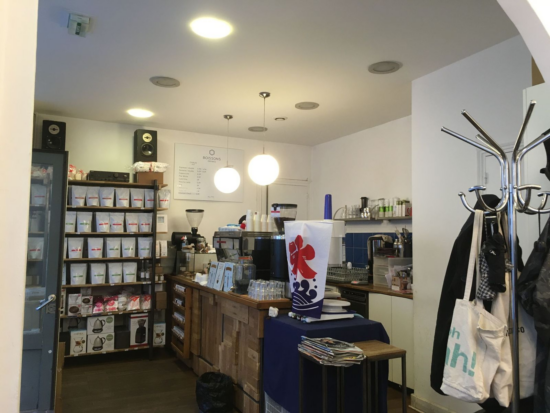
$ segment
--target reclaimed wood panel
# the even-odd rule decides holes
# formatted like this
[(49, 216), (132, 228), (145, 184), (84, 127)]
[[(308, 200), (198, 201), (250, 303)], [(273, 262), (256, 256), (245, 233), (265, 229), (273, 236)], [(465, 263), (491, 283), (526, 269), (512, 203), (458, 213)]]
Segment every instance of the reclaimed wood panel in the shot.
[(191, 289), (188, 287), (192, 292), (192, 298), (191, 321), (191, 342), (190, 349), (191, 353), (196, 355), (200, 355), (201, 335), (201, 306), (200, 291), (196, 289)]

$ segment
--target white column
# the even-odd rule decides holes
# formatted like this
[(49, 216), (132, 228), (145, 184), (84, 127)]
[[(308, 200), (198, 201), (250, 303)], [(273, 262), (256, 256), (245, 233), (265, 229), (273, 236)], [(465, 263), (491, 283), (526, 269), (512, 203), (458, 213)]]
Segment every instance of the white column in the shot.
[(38, 0), (0, 0), (0, 124), (2, 149), (0, 153), (0, 162), (2, 174), (0, 181), (0, 262), (2, 266), (0, 277), (0, 329), (5, 337), (0, 341), (0, 412), (19, 413), (19, 403), (21, 368), (25, 282), (29, 192), (30, 186), (30, 170), (32, 142), (37, 31)]
[(498, 0), (498, 2), (520, 33), (544, 78), (546, 82), (550, 82), (550, 1), (546, 0)]

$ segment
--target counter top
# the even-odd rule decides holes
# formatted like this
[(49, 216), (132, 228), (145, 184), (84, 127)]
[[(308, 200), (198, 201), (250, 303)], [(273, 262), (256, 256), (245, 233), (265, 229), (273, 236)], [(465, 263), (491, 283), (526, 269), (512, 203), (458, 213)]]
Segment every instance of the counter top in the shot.
[(350, 289), (369, 292), (370, 293), (374, 293), (381, 294), (398, 297), (409, 299), (413, 300), (413, 294), (407, 294), (395, 291), (387, 287), (381, 286), (376, 286), (371, 284), (365, 285), (341, 284), (329, 283), (328, 284), (336, 287)]
[(290, 308), (292, 305), (291, 300), (287, 299), (269, 300), (262, 300), (262, 301), (253, 299), (246, 295), (240, 295), (216, 290), (206, 286), (202, 286), (191, 279), (181, 275), (176, 276), (167, 276), (171, 281), (219, 296), (226, 299), (260, 310), (266, 310), (270, 307), (274, 307), (283, 309)]

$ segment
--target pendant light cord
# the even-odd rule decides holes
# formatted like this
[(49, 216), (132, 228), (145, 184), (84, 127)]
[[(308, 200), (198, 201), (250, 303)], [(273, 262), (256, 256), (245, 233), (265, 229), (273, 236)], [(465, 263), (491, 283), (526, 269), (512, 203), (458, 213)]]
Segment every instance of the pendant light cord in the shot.
[(226, 161), (227, 159), (226, 167), (229, 167), (228, 154), (228, 147), (229, 129), (229, 119), (227, 119), (227, 124), (226, 141)]
[[(264, 133), (266, 130), (265, 126), (266, 110), (266, 98), (264, 95), (263, 100), (264, 105), (263, 110), (263, 125)], [(263, 154), (265, 154), (265, 142), (263, 145)]]

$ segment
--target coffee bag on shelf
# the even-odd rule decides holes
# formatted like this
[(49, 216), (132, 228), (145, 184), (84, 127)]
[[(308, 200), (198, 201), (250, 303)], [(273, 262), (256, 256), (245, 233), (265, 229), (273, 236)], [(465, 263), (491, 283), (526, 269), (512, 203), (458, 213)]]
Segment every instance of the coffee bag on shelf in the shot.
[(154, 208), (155, 200), (155, 191), (152, 189), (145, 189), (144, 192), (144, 204), (146, 208)]
[(91, 212), (78, 211), (76, 219), (77, 223), (77, 232), (80, 233), (88, 233), (92, 232), (92, 221), (93, 213)]
[(104, 263), (94, 263), (90, 265), (91, 284), (103, 284), (107, 282), (105, 282), (106, 268), (106, 264)]
[(91, 237), (87, 239), (88, 247), (88, 258), (102, 258), (103, 256), (103, 251), (104, 239), (102, 238), (93, 238)]
[(136, 254), (135, 247), (135, 238), (131, 237), (132, 238), (122, 238), (121, 245), (122, 243), (122, 257), (135, 257), (135, 252)]
[(124, 232), (124, 213), (118, 213), (112, 212), (109, 214), (110, 218), (110, 231), (111, 233)]
[(122, 263), (110, 263), (108, 264), (109, 272), (109, 283), (117, 283), (117, 284), (122, 282)]
[(70, 268), (71, 276), (71, 285), (79, 285), (86, 284), (87, 268), (87, 264), (71, 264)]
[(144, 189), (140, 188), (132, 188), (130, 192), (131, 203), (131, 207), (138, 208), (142, 208), (144, 205)]
[(153, 214), (151, 213), (140, 213), (138, 214), (139, 224), (139, 232), (152, 232), (152, 224)]
[(68, 249), (69, 249), (68, 253), (69, 259), (78, 259), (82, 258), (82, 252), (84, 240), (84, 238), (69, 238), (68, 241)]
[(108, 212), (96, 212), (95, 214), (96, 226), (96, 232), (101, 233), (109, 233), (110, 231), (110, 216)]
[(40, 206), (45, 205), (46, 199), (47, 190), (46, 186), (39, 184), (31, 184), (31, 205), (38, 206)]
[(150, 258), (151, 256), (152, 245), (153, 239), (152, 237), (139, 237), (138, 240), (138, 256), (141, 258)]
[(43, 252), (44, 240), (41, 236), (40, 238), (36, 237), (30, 237), (27, 244), (28, 248), (28, 255), (27, 255), (29, 260), (43, 260)]
[(99, 206), (99, 191), (100, 187), (87, 187), (86, 194), (86, 205), (89, 206)]
[(124, 282), (136, 282), (137, 266), (137, 262), (129, 262), (123, 264), (123, 272)]
[(71, 191), (71, 205), (74, 206), (85, 206), (87, 187), (83, 186), (70, 185)]
[(139, 222), (138, 213), (127, 213), (125, 214), (126, 226), (126, 232), (132, 233), (136, 233), (139, 232)]
[(170, 189), (162, 189), (158, 191), (158, 193), (159, 205), (158, 203), (159, 208), (164, 208), (168, 209), (170, 206), (171, 197), (171, 193)]
[(76, 211), (66, 211), (65, 220), (65, 233), (72, 233), (76, 232)]
[(130, 199), (129, 192), (129, 188), (116, 188), (116, 206), (119, 207), (129, 207), (129, 197)]
[(121, 238), (106, 238), (106, 256), (109, 258), (120, 258), (121, 240)]
[(100, 206), (103, 207), (113, 207), (114, 203), (114, 188), (112, 187), (100, 187), (99, 193), (100, 201)]

